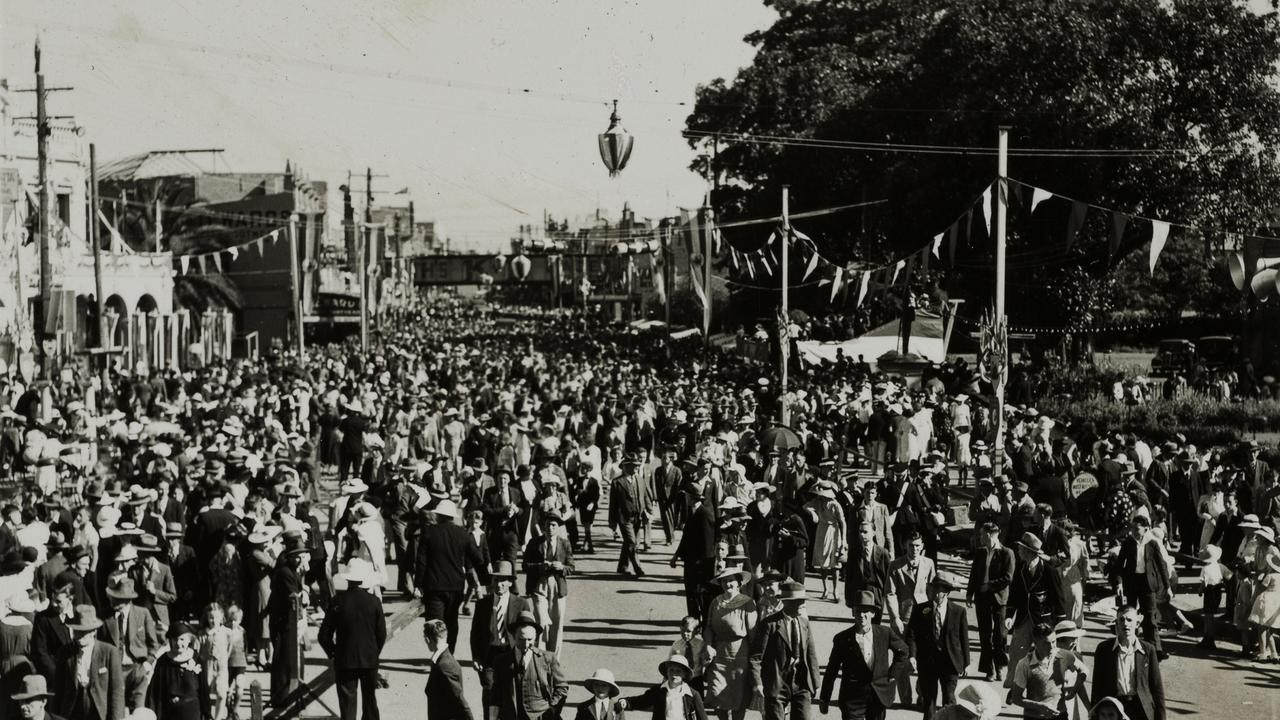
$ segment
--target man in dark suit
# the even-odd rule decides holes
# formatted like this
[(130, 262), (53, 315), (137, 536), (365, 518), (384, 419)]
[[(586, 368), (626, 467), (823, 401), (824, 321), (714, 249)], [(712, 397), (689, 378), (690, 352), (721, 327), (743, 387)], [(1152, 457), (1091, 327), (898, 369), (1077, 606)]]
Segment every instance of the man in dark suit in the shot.
[(1179, 455), (1179, 464), (1171, 478), (1169, 504), (1171, 533), (1175, 532), (1180, 541), (1179, 554), (1189, 566), (1197, 556), (1201, 523), (1198, 506), (1200, 497), (1204, 494), (1206, 483), (1200, 472), (1197, 459), (1185, 448)]
[(376, 697), (377, 675), (379, 657), (386, 640), (386, 626), (382, 603), (371, 591), (375, 582), (373, 567), (366, 561), (358, 558), (349, 561), (346, 573), (334, 579), (338, 581), (345, 577), (347, 589), (335, 596), (319, 630), (318, 642), (333, 662), (335, 683), (341, 720), (355, 720), (357, 685), (361, 694), (362, 716), (365, 720), (377, 720), (380, 716)]
[(1015, 558), (1013, 551), (1003, 546), (1000, 540), (1000, 528), (995, 522), (986, 522), (977, 530), (982, 534), (983, 544), (977, 551), (971, 565), (967, 591), (969, 601), (975, 603), (980, 647), (979, 671), (985, 674), (986, 680), (1001, 679), (1008, 662), (1006, 646), (1005, 611), (1014, 574)]
[(491, 689), (492, 674), (485, 671), (492, 669), (493, 658), (501, 651), (511, 646), (512, 640), (508, 630), (518, 618), (521, 612), (532, 610), (528, 600), (511, 592), (515, 579), (514, 569), (510, 561), (500, 560), (494, 563), (490, 578), (490, 591), (476, 602), (470, 630), (470, 648), (473, 665), (481, 680), (482, 706), (489, 707), (488, 695)]
[(193, 549), (196, 559), (195, 571), (197, 578), (192, 606), (186, 609), (191, 610), (202, 606), (212, 598), (212, 587), (208, 569), (213, 558), (222, 544), (227, 529), (237, 523), (238, 519), (226, 506), (230, 492), (229, 486), (223, 483), (216, 483), (211, 492), (207, 506), (201, 509), (186, 529), (186, 543)]
[(428, 676), (424, 691), (427, 703), (427, 720), (472, 720), (472, 713), (465, 697), (461, 667), (446, 645), (447, 629), (441, 620), (427, 620), (424, 626), (424, 635), (430, 654), (427, 667)]
[(599, 481), (585, 464), (580, 464), (573, 486), (574, 491), (572, 499), (573, 505), (578, 510), (581, 547), (584, 554), (594, 554), (594, 546), (592, 534), (592, 530), (596, 514), (599, 508), (601, 491)]
[(167, 564), (172, 575), (177, 595), (169, 607), (169, 616), (178, 619), (186, 617), (195, 612), (195, 586), (199, 583), (199, 579), (194, 550), (183, 541), (184, 533), (183, 526), (176, 522), (169, 522), (165, 528), (166, 550), (161, 556), (161, 560)]
[(468, 574), (477, 585), (482, 578), (487, 580), (487, 572), (478, 548), (466, 530), (455, 522), (457, 512), (455, 504), (450, 500), (441, 500), (434, 508), (437, 522), (424, 526), (418, 538), (414, 580), (414, 595), (422, 598), (426, 619), (442, 619), (448, 628), (449, 648), (456, 647), (458, 628), (458, 615)]
[(98, 638), (120, 649), (122, 666), (125, 674), (126, 702), (131, 711), (143, 705), (154, 661), (163, 650), (154, 620), (146, 609), (132, 603), (138, 596), (131, 578), (120, 578), (105, 590), (112, 609), (112, 615), (105, 619), (98, 633)]
[(636, 577), (645, 575), (636, 555), (636, 535), (643, 518), (649, 508), (648, 485), (638, 476), (639, 457), (631, 452), (622, 462), (623, 475), (616, 479), (611, 486), (609, 514), (609, 526), (616, 527), (621, 537), (621, 546), (617, 568), (617, 574), (631, 574), (633, 569)]
[[(882, 608), (889, 594), (891, 586), (890, 558), (885, 550), (874, 543), (874, 528), (869, 524), (864, 524), (858, 530), (859, 541), (852, 550), (845, 569), (846, 604), (852, 608), (859, 599), (861, 591), (868, 590), (875, 592), (878, 603)], [(876, 611), (874, 620), (878, 623), (883, 610)]]
[(763, 717), (767, 720), (783, 720), (787, 718), (807, 719), (813, 696), (819, 690), (818, 664), (814, 641), (809, 620), (802, 612), (806, 596), (804, 586), (793, 580), (784, 584), (779, 600), (783, 607), (758, 624), (750, 640), (750, 656), (751, 684), (755, 695), (763, 704)]
[(62, 649), (72, 641), (72, 634), (67, 624), (74, 619), (74, 587), (67, 583), (51, 588), (50, 604), (48, 608), (35, 616), (31, 635), (30, 652), (32, 662), (38, 672), (47, 678), (53, 678), (56, 670), (56, 660)]
[(124, 680), (120, 650), (96, 638), (95, 633), (102, 625), (95, 608), (89, 605), (78, 605), (75, 609), (75, 616), (68, 626), (75, 639), (61, 650), (57, 658), (57, 669), (54, 674), (55, 688), (54, 713), (71, 720), (124, 720), (126, 716)]
[(571, 543), (563, 533), (564, 521), (559, 515), (548, 513), (543, 515), (541, 533), (530, 540), (523, 553), (523, 568), (526, 574), (526, 594), (530, 597), (546, 598), (548, 625), (546, 632), (546, 649), (559, 653), (563, 637), (569, 586), (567, 575), (574, 571)]
[(927, 719), (933, 717), (935, 700), (940, 686), (943, 706), (954, 703), (956, 686), (960, 675), (964, 673), (970, 658), (966, 609), (962, 605), (949, 600), (949, 593), (959, 586), (945, 575), (939, 574), (929, 584), (930, 602), (920, 603), (913, 609), (907, 632), (907, 643), (914, 648), (917, 662), (919, 696), (923, 707), (923, 717)]
[(1155, 615), (1158, 611), (1158, 601), (1167, 587), (1168, 573), (1162, 553), (1151, 535), (1150, 520), (1144, 515), (1136, 515), (1132, 521), (1130, 534), (1121, 543), (1118, 556), (1111, 564), (1110, 583), (1113, 589), (1123, 592), (1125, 606), (1136, 608), (1140, 614), (1144, 639), (1152, 644), (1157, 654), (1161, 653), (1161, 644)]
[(860, 591), (852, 601), (854, 624), (834, 637), (820, 692), (820, 711), (827, 714), (837, 678), (842, 678), (837, 704), (844, 719), (884, 720), (887, 709), (893, 703), (897, 676), (910, 671), (907, 645), (890, 628), (873, 624), (874, 617), (881, 609), (881, 599), (870, 591)]
[(687, 615), (696, 618), (701, 622), (704, 616), (708, 598), (704, 590), (714, 574), (716, 535), (714, 515), (703, 500), (699, 489), (693, 485), (687, 485), (685, 495), (694, 508), (685, 523), (682, 535), (670, 562), (672, 568), (679, 562), (683, 562), (683, 578)]
[(30, 674), (23, 677), (8, 699), (15, 705), (13, 712), (23, 720), (64, 720), (47, 710), (48, 703), (53, 694), (49, 692), (46, 679), (42, 674)]
[(508, 468), (500, 468), (497, 472), (497, 484), (482, 493), (481, 509), (484, 514), (491, 556), (494, 560), (505, 559), (514, 562), (519, 551), (521, 541), (516, 529), (516, 518), (521, 513), (520, 505), (524, 502), (520, 487), (511, 485), (512, 474)]
[(1117, 614), (1115, 624), (1116, 638), (1105, 640), (1099, 644), (1095, 652), (1093, 682), (1090, 694), (1092, 698), (1114, 697), (1119, 700), (1131, 720), (1165, 720), (1166, 714), (1163, 684), (1155, 646), (1136, 637), (1143, 617), (1134, 607), (1122, 607)]
[[(514, 646), (503, 649), (493, 658), (493, 667), (485, 670), (492, 675), (490, 699), (491, 707), (496, 706), (498, 720), (541, 720), (545, 717), (549, 720), (558, 714), (568, 694), (568, 686), (555, 654), (536, 647), (540, 626), (530, 611), (519, 613), (516, 623), (508, 629), (514, 637)], [(486, 707), (485, 717), (491, 717)]]
[(676, 454), (674, 450), (669, 449), (663, 452), (663, 462), (653, 473), (652, 484), (661, 523), (669, 546), (673, 543), (675, 525), (675, 510), (677, 495), (683, 491), (683, 473), (676, 463)]

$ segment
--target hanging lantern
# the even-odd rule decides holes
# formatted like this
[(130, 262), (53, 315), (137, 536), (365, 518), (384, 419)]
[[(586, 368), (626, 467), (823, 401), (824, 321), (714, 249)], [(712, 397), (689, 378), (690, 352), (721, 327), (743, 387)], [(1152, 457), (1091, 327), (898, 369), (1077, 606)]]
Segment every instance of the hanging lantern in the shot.
[(512, 276), (518, 281), (523, 281), (528, 277), (531, 270), (531, 262), (529, 258), (523, 254), (513, 258), (510, 262), (510, 268)]
[(508, 256), (500, 254), (493, 257), (493, 265), (494, 269), (497, 273), (501, 273), (505, 270)]
[(612, 250), (614, 254), (624, 254), (628, 252), (629, 248), (628, 244), (625, 242), (617, 242), (612, 246)]
[(609, 171), (610, 177), (614, 177), (625, 168), (632, 150), (634, 139), (627, 131), (620, 126), (620, 119), (617, 113), (617, 101), (613, 100), (613, 111), (610, 117), (610, 124), (607, 130), (598, 136), (599, 148), (602, 160)]
[(645, 252), (647, 248), (646, 242), (641, 240), (637, 240), (629, 243), (630, 252), (637, 254)]

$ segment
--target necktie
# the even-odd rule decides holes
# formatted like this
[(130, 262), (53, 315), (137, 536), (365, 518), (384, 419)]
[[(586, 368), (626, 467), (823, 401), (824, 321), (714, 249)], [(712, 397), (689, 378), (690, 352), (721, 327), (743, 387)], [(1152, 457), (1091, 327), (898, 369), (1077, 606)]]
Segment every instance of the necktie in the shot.
[(604, 701), (600, 701), (597, 705), (597, 716), (598, 720), (603, 720), (608, 717), (608, 704)]
[(792, 642), (794, 653), (792, 660), (792, 665), (798, 665), (804, 654), (803, 641), (803, 637), (800, 631), (800, 624), (798, 618), (791, 618), (791, 624)]
[(989, 583), (990, 569), (993, 552), (993, 549), (988, 548), (985, 553), (984, 564), (984, 569), (980, 581), (984, 585)]
[(936, 637), (940, 637), (942, 633), (942, 629), (945, 616), (945, 605), (943, 605), (938, 607), (935, 615), (936, 619), (934, 628)]

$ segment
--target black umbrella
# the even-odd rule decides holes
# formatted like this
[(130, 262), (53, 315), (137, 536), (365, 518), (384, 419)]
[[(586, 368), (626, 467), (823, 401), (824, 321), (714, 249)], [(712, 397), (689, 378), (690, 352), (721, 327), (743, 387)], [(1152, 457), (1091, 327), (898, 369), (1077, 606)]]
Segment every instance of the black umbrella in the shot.
[(774, 425), (761, 432), (758, 436), (761, 447), (787, 450), (801, 447), (803, 443), (798, 434), (792, 428), (782, 425)]

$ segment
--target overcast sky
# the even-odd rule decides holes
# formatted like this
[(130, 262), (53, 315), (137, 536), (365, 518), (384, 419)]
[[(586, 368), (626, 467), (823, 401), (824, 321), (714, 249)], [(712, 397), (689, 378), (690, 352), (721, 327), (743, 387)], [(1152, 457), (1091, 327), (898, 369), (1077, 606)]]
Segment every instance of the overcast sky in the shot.
[[(103, 161), (150, 149), (225, 147), (226, 168), (236, 171), (281, 170), (289, 158), (311, 177), (340, 185), (349, 170), (375, 169), (375, 193), (409, 187), (420, 217), (437, 219), (452, 237), (480, 248), (496, 248), (522, 223), (540, 223), (544, 208), (556, 218), (585, 216), (599, 206), (615, 217), (626, 199), (641, 217), (658, 217), (698, 203), (703, 182), (686, 168), (693, 154), (679, 135), (697, 84), (732, 75), (754, 55), (742, 36), (771, 24), (775, 14), (758, 0), (545, 0), (530, 3), (493, 0), (445, 0), (264, 2), (171, 0), (3, 0), (0, 22), (4, 53), (0, 70), (13, 87), (30, 87), (32, 39), (41, 33), (47, 84), (76, 86), (74, 92), (50, 95), (50, 114), (74, 115)], [(634, 156), (620, 178), (610, 179), (599, 158), (595, 136), (608, 125), (608, 99), (618, 97), (624, 126), (636, 136)], [(14, 96), (15, 114), (34, 114), (30, 94)]]

